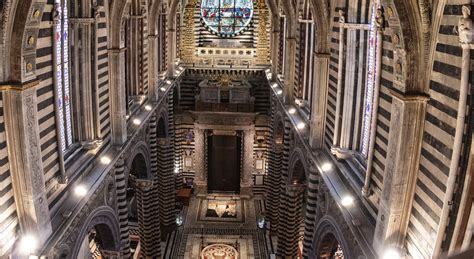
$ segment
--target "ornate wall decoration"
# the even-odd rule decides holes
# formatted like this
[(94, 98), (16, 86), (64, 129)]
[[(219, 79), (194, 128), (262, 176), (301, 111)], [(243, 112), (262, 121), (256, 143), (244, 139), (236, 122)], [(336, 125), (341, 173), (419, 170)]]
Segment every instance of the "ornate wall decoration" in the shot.
[(194, 0), (190, 0), (186, 6), (184, 12), (184, 22), (183, 31), (182, 36), (183, 34), (183, 39), (181, 42), (181, 56), (184, 63), (189, 64), (194, 63), (194, 58), (196, 50), (195, 38), (194, 33), (195, 33), (194, 18), (194, 11), (195, 5)]
[(264, 65), (269, 64), (270, 54), (269, 50), (270, 48), (269, 34), (267, 31), (267, 27), (269, 19), (268, 17), (269, 15), (268, 9), (266, 5), (266, 0), (257, 0), (257, 6), (260, 18), (258, 26), (258, 30), (257, 53), (257, 64), (261, 64)]

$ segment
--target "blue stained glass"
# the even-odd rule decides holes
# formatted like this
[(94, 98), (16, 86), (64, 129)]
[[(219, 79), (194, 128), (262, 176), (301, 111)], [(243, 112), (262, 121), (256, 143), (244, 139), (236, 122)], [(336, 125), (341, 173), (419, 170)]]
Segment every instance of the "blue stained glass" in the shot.
[(60, 145), (63, 152), (73, 143), (72, 133), (72, 118), (71, 113), (70, 92), (69, 83), (70, 85), (69, 70), (69, 58), (68, 53), (69, 49), (68, 34), (69, 26), (67, 2), (66, 0), (55, 0), (55, 2), (60, 8), (58, 9), (59, 15), (58, 22), (54, 28), (55, 68), (56, 75), (55, 82), (57, 101), (58, 119), (60, 140)]
[(368, 153), (370, 138), (371, 133), (372, 113), (374, 109), (374, 93), (376, 65), (377, 46), (377, 29), (375, 21), (376, 19), (375, 15), (378, 5), (374, 4), (372, 8), (372, 14), (370, 24), (369, 36), (368, 47), (368, 64), (367, 71), (366, 94), (366, 103), (364, 115), (363, 119), (361, 151), (363, 155), (367, 157)]
[(201, 16), (206, 26), (214, 33), (224, 36), (230, 36), (235, 35), (240, 32), (249, 25), (253, 15), (253, 0), (202, 0), (201, 5)]

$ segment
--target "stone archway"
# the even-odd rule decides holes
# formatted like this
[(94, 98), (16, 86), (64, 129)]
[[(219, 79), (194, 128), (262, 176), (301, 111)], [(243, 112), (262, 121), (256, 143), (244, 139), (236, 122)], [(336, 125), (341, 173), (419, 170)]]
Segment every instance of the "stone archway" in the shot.
[[(356, 254), (352, 250), (349, 246), (344, 233), (336, 219), (326, 214), (318, 223), (314, 234), (313, 241), (313, 249), (310, 253), (309, 258), (319, 258), (323, 259), (330, 258), (346, 258), (344, 259), (358, 258)], [(342, 257), (333, 257), (336, 255), (342, 255), (346, 255)]]
[(321, 242), (318, 246), (319, 250), (316, 254), (317, 259), (318, 258), (325, 259), (330, 259), (334, 258), (338, 259), (344, 257), (344, 253), (338, 241), (335, 236), (331, 233), (327, 233), (321, 240)]
[[(79, 256), (90, 256), (94, 252), (102, 256), (107, 258), (111, 256), (120, 256), (120, 229), (118, 220), (116, 217), (115, 212), (111, 207), (102, 206), (93, 211), (86, 220), (81, 230), (77, 240), (81, 242), (76, 242), (74, 249), (73, 247), (71, 258), (85, 258)], [(92, 252), (91, 248), (95, 249)]]
[(285, 190), (283, 190), (280, 196), (281, 198), (281, 202), (279, 212), (281, 223), (278, 230), (278, 255), (284, 257), (294, 257), (302, 255), (302, 239), (304, 232), (304, 222), (306, 206), (306, 196), (307, 174), (306, 163), (304, 159), (303, 152), (297, 148), (293, 150), (293, 151), (290, 157), (289, 170), (287, 179), (283, 179), (286, 183)]

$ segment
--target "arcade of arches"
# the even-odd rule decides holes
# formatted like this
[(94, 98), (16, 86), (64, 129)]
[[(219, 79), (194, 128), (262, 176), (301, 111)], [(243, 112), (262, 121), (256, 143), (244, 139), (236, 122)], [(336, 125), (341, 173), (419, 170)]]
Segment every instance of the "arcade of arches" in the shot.
[(0, 258), (301, 258), (472, 258), (474, 254), (474, 152), (473, 127), (474, 29), (471, 0), (29, 0), (0, 0)]

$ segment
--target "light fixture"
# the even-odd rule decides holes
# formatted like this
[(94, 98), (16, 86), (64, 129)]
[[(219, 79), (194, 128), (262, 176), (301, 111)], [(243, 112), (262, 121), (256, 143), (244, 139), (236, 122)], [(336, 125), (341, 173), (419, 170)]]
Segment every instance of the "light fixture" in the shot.
[(327, 163), (322, 164), (321, 168), (324, 172), (325, 171), (331, 170), (332, 166), (330, 163), (326, 162)]
[(101, 156), (100, 162), (105, 165), (106, 165), (110, 164), (111, 160), (111, 158), (107, 156), (103, 156), (102, 158)]
[(79, 185), (75, 187), (74, 192), (76, 196), (83, 197), (86, 195), (88, 190), (87, 189), (84, 185)]
[(127, 120), (129, 119), (130, 115), (127, 115), (125, 116)]
[(161, 87), (160, 89), (163, 93), (164, 91), (165, 93), (166, 89), (165, 87)]
[(273, 83), (271, 86), (273, 88), (275, 88), (279, 85), (277, 83)]
[(177, 167), (175, 167), (174, 171), (175, 173), (179, 173), (179, 168)]
[(145, 105), (145, 107), (144, 107), (146, 111), (151, 111), (152, 109), (153, 108), (149, 105)]
[(383, 259), (400, 259), (401, 257), (400, 253), (395, 249), (391, 248), (390, 248), (386, 250), (383, 255)]
[(168, 80), (165, 82), (169, 85), (172, 83), (170, 82), (172, 81)]
[(28, 234), (22, 237), (19, 244), (20, 251), (24, 254), (29, 254), (33, 253), (36, 249), (38, 244), (38, 240), (32, 235)]
[(136, 119), (135, 118), (132, 122), (134, 123), (132, 124), (139, 125), (140, 125), (141, 121), (142, 120)]
[(279, 95), (281, 95), (283, 92), (280, 88), (276, 93)]
[(291, 108), (288, 110), (289, 114), (295, 114), (296, 113), (296, 109), (292, 107), (293, 108)]
[(265, 72), (268, 73), (270, 72), (270, 69), (266, 69)]
[(353, 204), (354, 200), (352, 196), (346, 195), (348, 196), (344, 196), (341, 200), (341, 205), (343, 205), (345, 207), (351, 206)]
[(297, 128), (301, 130), (305, 128), (306, 124), (303, 122), (301, 122), (297, 124)]

